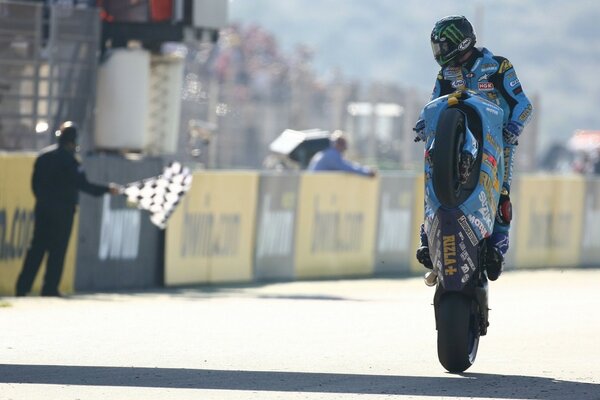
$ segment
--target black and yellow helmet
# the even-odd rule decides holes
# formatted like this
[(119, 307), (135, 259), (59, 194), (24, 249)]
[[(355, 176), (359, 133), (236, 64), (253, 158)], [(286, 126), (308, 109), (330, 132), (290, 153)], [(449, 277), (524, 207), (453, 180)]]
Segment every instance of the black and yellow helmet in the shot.
[(434, 57), (440, 66), (454, 65), (459, 57), (464, 54), (474, 47), (476, 40), (476, 36), (473, 28), (470, 22), (463, 16), (454, 15), (445, 17), (437, 21), (431, 33), (431, 43)]

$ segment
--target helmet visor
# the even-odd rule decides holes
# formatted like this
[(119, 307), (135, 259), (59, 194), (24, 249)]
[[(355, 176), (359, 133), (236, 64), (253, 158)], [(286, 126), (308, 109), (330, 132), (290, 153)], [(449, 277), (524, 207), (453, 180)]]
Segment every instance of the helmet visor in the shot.
[(434, 57), (437, 62), (442, 66), (446, 65), (450, 61), (456, 56), (457, 51), (450, 46), (447, 42), (442, 42), (432, 41), (431, 44)]

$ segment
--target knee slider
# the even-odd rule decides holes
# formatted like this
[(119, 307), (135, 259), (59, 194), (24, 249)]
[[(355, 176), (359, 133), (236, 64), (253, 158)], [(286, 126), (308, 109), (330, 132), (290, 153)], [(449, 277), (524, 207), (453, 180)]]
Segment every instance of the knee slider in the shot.
[(506, 225), (510, 224), (512, 217), (512, 204), (510, 198), (508, 194), (501, 194), (500, 199), (498, 204), (498, 208), (496, 216), (496, 221), (501, 224)]

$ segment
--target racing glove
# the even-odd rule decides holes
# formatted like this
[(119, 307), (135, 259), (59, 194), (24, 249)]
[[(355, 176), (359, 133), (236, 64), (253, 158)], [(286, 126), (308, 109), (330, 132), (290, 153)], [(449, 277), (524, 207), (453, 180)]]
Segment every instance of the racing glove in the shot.
[(503, 130), (503, 139), (505, 144), (512, 145), (518, 145), (518, 139), (524, 127), (513, 121), (509, 121)]

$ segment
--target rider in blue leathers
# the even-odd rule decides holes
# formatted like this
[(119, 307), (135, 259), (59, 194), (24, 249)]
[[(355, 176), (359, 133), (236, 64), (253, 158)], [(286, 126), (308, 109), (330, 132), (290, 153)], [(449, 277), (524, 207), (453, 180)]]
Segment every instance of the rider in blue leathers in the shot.
[[(533, 108), (525, 93), (513, 67), (508, 59), (493, 54), (485, 48), (475, 48), (476, 37), (472, 25), (464, 16), (448, 16), (438, 21), (431, 32), (431, 43), (434, 56), (441, 68), (436, 80), (432, 95), (432, 99), (460, 90), (469, 89), (477, 91), (489, 100), (499, 105), (504, 111), (504, 122), (503, 126), (505, 171), (497, 214), (492, 235), (488, 240), (489, 250), (486, 262), (489, 280), (496, 280), (501, 273), (504, 262), (504, 258), (509, 246), (508, 235), (511, 218), (511, 205), (509, 196), (512, 178), (514, 153), (522, 130), (531, 118)], [(417, 258), (425, 267), (432, 268), (427, 239), (422, 225), (421, 230), (421, 246), (417, 251)], [(416, 124), (417, 140), (425, 140), (424, 122), (421, 118)]]

